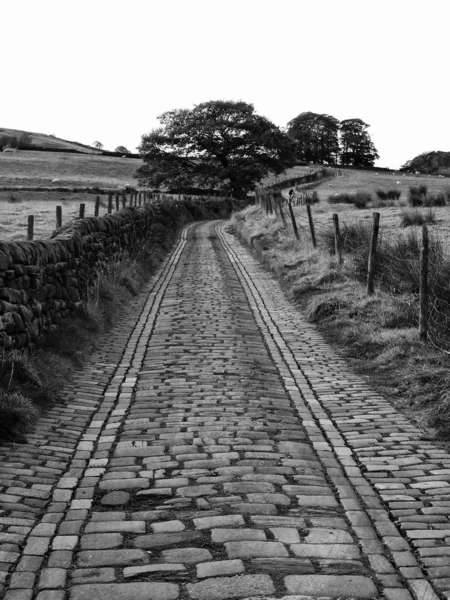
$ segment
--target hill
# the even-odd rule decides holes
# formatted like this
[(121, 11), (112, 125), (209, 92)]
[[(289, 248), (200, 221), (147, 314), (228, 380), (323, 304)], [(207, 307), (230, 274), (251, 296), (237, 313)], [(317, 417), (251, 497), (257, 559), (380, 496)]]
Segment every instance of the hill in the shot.
[(412, 159), (403, 165), (402, 170), (431, 174), (444, 175), (450, 176), (450, 152), (440, 151), (432, 151), (423, 153)]
[(76, 152), (60, 151), (25, 151), (19, 150), (15, 152), (0, 152), (0, 189), (11, 189), (26, 188), (30, 189), (47, 188), (84, 188), (121, 189), (128, 186), (136, 186), (137, 182), (134, 176), (136, 169), (143, 164), (141, 159), (106, 156), (101, 153), (92, 154)]
[(52, 135), (5, 128), (0, 128), (0, 150), (6, 147), (10, 147), (28, 150), (79, 152), (93, 154), (101, 154), (101, 151), (83, 144), (62, 139)]

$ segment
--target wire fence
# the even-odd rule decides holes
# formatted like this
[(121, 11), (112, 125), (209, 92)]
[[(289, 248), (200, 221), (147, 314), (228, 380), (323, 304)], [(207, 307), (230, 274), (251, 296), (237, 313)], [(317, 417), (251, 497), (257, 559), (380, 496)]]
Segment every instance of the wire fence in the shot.
[(340, 264), (345, 263), (347, 272), (354, 278), (367, 286), (367, 293), (372, 295), (377, 288), (392, 295), (393, 302), (403, 297), (402, 305), (407, 313), (398, 320), (406, 326), (418, 326), (421, 340), (427, 341), (446, 354), (450, 354), (450, 227), (434, 226), (430, 229), (425, 225), (407, 230), (383, 229), (379, 213), (373, 212), (373, 223), (357, 219), (340, 223), (338, 214), (334, 213), (330, 218), (318, 220), (313, 212), (312, 194), (303, 198), (306, 210), (301, 212), (292, 210), (297, 204), (297, 199), (292, 193), (289, 199), (284, 198), (281, 193), (259, 188), (255, 192), (256, 201), (267, 213), (281, 218), (285, 226), (291, 225), (297, 240), (335, 255)]

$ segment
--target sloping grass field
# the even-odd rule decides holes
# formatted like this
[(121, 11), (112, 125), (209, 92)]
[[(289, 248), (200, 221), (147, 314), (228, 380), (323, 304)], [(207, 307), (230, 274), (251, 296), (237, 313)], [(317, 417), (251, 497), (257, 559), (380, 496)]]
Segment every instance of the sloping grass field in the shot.
[[(136, 170), (143, 162), (139, 159), (110, 157), (100, 155), (51, 152), (29, 151), (18, 150), (17, 152), (0, 152), (0, 188), (11, 187), (42, 187), (69, 188), (80, 187), (116, 189), (136, 185), (136, 180), (132, 177)], [(59, 180), (52, 183), (55, 179)]]
[[(133, 176), (136, 170), (143, 162), (139, 159), (110, 157), (92, 154), (80, 154), (18, 150), (17, 152), (0, 152), (0, 240), (17, 241), (26, 240), (28, 215), (35, 215), (35, 239), (42, 239), (50, 236), (56, 225), (56, 206), (60, 205), (62, 209), (63, 224), (79, 215), (79, 204), (84, 203), (86, 216), (93, 216), (97, 189), (118, 191), (128, 186), (136, 187), (137, 181)], [(107, 195), (101, 194), (101, 215), (107, 211)], [(82, 191), (73, 192), (69, 190), (89, 188), (93, 193)]]

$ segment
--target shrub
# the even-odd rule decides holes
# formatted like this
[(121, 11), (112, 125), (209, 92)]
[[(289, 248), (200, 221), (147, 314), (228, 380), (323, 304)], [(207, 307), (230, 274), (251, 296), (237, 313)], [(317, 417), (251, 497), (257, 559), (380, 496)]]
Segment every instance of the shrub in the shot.
[(396, 200), (400, 198), (401, 194), (401, 190), (396, 189), (394, 188), (395, 189), (390, 189), (386, 191), (381, 189), (377, 189), (376, 192), (377, 195), (380, 200)]
[(434, 223), (436, 220), (434, 211), (430, 208), (425, 211), (415, 208), (405, 209), (401, 212), (401, 227), (416, 226), (420, 226), (429, 223)]
[(341, 203), (352, 204), (359, 208), (365, 208), (368, 203), (373, 199), (370, 194), (366, 192), (357, 192), (353, 194), (346, 193), (331, 195), (328, 198), (328, 203), (332, 204)]
[(428, 195), (424, 198), (423, 205), (428, 207), (437, 206), (445, 206), (446, 204), (446, 195), (444, 192), (440, 192), (436, 194), (432, 194)]
[[(340, 226), (340, 232), (342, 252), (350, 254), (364, 252), (367, 259), (368, 248), (370, 247), (371, 230), (369, 225), (360, 221), (356, 221), (352, 223), (345, 223)], [(322, 238), (329, 253), (334, 255), (335, 251), (335, 245), (334, 228), (330, 227), (322, 232)]]
[(427, 186), (423, 184), (418, 186), (409, 186), (409, 195), (408, 200), (409, 204), (413, 207), (422, 206), (427, 195)]
[(0, 412), (1, 416), (0, 425), (0, 439), (10, 441), (26, 442), (24, 435), (38, 419), (40, 412), (33, 402), (22, 395), (14, 392), (12, 393), (0, 389)]
[(305, 204), (314, 204), (319, 202), (319, 197), (317, 191), (312, 191), (314, 192), (305, 192), (304, 195), (304, 200)]

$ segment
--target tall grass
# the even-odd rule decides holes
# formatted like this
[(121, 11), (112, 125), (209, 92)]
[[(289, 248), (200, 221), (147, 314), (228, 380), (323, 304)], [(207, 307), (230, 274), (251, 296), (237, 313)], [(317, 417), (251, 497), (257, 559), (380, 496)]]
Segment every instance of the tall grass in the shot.
[(357, 192), (353, 194), (345, 193), (330, 195), (327, 200), (329, 204), (335, 204), (340, 203), (353, 204), (357, 208), (365, 208), (369, 202), (371, 202), (372, 198), (371, 194), (366, 192)]
[(381, 200), (397, 200), (400, 198), (401, 194), (401, 190), (395, 189), (391, 189), (387, 190), (377, 189), (376, 191), (377, 197)]
[(415, 207), (414, 208), (406, 209), (402, 210), (400, 215), (401, 223), (401, 227), (418, 226), (429, 224), (436, 222), (436, 216), (434, 212), (430, 206), (427, 210), (421, 210)]

